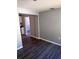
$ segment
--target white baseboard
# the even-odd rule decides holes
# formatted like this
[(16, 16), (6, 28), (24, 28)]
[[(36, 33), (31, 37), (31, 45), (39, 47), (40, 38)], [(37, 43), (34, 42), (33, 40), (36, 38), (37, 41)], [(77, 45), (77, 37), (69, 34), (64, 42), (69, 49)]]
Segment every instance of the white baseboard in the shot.
[(35, 37), (33, 38), (44, 40), (44, 41), (52, 43), (56, 45), (60, 46), (62, 45), (55, 42), (42, 38), (31, 35), (31, 37)]
[(17, 48), (18, 51), (20, 49), (23, 48), (23, 46), (19, 46), (21, 47)]

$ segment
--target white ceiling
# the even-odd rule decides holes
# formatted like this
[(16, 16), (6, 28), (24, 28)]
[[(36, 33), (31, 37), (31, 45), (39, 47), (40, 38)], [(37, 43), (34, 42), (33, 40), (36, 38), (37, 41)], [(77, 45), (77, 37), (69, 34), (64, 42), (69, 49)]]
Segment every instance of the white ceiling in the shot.
[(20, 8), (28, 9), (38, 12), (49, 10), (51, 8), (60, 8), (61, 6), (61, 1), (59, 0), (39, 0), (35, 1), (31, 0), (17, 0), (17, 6)]

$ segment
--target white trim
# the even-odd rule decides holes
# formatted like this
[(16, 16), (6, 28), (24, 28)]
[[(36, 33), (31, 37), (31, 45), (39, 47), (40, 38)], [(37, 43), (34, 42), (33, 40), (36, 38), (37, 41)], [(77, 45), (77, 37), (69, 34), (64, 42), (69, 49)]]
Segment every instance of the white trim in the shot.
[(39, 14), (38, 16), (38, 37), (40, 37), (40, 29), (39, 18)]
[(23, 48), (23, 46), (19, 46), (21, 47), (17, 48), (18, 51), (20, 49)]
[(62, 45), (55, 42), (42, 38), (31, 35), (31, 37), (35, 37), (33, 38), (44, 40), (44, 41), (52, 43), (56, 45), (60, 46)]
[(18, 7), (17, 10), (18, 13), (26, 14), (35, 15), (39, 15), (39, 13), (33, 10), (22, 8)]

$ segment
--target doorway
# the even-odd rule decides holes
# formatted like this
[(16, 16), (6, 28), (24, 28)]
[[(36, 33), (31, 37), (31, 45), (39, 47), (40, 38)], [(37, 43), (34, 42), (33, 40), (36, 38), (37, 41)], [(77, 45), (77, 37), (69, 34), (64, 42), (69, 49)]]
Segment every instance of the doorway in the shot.
[(34, 15), (19, 15), (20, 25), (20, 29), (22, 40), (23, 47), (25, 47), (26, 46), (26, 42), (29, 42), (27, 44), (32, 44), (31, 41), (30, 37), (31, 38), (33, 36), (38, 37), (38, 16)]
[(20, 25), (21, 35), (24, 36), (22, 35), (31, 36), (31, 35), (34, 36), (38, 37), (39, 32), (38, 34), (38, 16), (36, 15), (21, 15), (23, 14), (19, 15)]
[(25, 34), (29, 36), (31, 33), (31, 31), (30, 28), (31, 30), (30, 25), (30, 20), (29, 16), (26, 16), (25, 19)]
[(25, 35), (28, 36), (31, 34), (30, 25), (30, 20), (29, 16), (27, 16), (21, 15), (20, 17), (19, 15), (20, 26), (21, 36)]

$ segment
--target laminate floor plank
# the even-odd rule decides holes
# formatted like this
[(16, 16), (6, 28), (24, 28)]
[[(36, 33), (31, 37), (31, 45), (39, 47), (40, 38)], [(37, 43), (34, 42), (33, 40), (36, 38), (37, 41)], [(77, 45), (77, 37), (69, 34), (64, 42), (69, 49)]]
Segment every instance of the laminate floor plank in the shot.
[(56, 45), (42, 40), (40, 39), (36, 39), (32, 37), (23, 36), (25, 37), (21, 40), (23, 40), (23, 48), (17, 51), (17, 59), (61, 59), (61, 46)]

